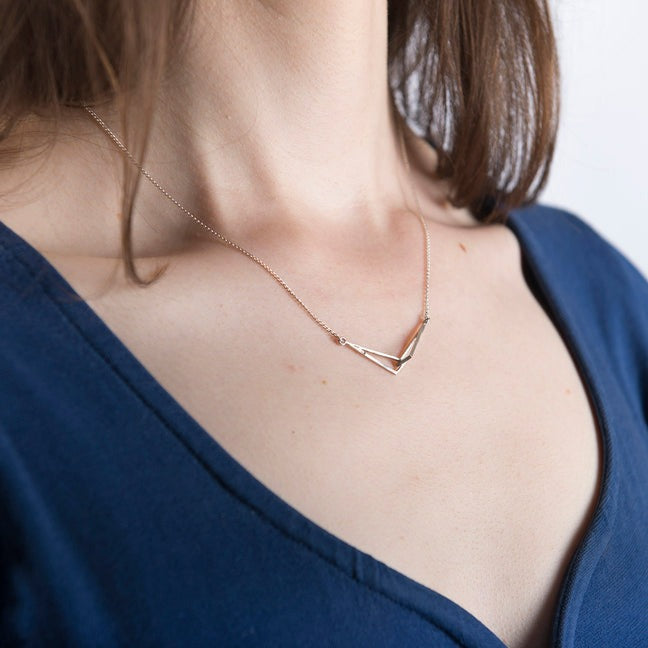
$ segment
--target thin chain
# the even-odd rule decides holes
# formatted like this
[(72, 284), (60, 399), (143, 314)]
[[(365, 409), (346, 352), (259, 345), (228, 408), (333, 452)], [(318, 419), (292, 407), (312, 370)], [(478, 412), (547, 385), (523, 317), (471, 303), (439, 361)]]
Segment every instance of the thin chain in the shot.
[(402, 153), (406, 168), (407, 173), (410, 180), (412, 192), (415, 200), (417, 211), (417, 215), (422, 225), (425, 235), (425, 258), (426, 262), (425, 279), (424, 317), (423, 318), (424, 322), (429, 321), (429, 289), (430, 267), (430, 239), (428, 230), (424, 219), (422, 215), (417, 193), (415, 190), (414, 185), (411, 179), (411, 169), (404, 141), (403, 130), (401, 126), (400, 131), (400, 140)]
[[(227, 238), (198, 218), (195, 214), (185, 207), (164, 188), (135, 158), (123, 143), (94, 110), (85, 104), (84, 108), (118, 148), (123, 152), (149, 182), (153, 185), (170, 201), (178, 208), (195, 222), (224, 243), (243, 253), (262, 267), (289, 293), (317, 324), (338, 340), (342, 345), (347, 340), (335, 332), (312, 312), (277, 273), (258, 257)], [(429, 318), (429, 301), (428, 297), (430, 269), (430, 240), (426, 224), (422, 216), (417, 195), (412, 184), (412, 188), (417, 208), (417, 214), (425, 232), (426, 242), (425, 258), (426, 262), (424, 312), (423, 322), (427, 322)], [(402, 126), (399, 130), (402, 154), (406, 165), (407, 173), (411, 176), (410, 166), (404, 141)]]

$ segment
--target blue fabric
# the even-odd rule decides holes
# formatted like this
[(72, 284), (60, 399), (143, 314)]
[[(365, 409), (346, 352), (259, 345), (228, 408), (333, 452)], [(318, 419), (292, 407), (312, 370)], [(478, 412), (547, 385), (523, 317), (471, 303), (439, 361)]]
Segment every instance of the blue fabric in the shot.
[[(504, 644), (480, 621), (458, 605), (324, 531), (270, 491), (211, 438), (154, 379), (83, 301), (71, 298), (72, 289), (41, 254), (0, 223), (0, 646), (277, 646), (396, 647), (413, 646), (503, 648)], [(648, 647), (648, 283), (633, 264), (578, 216), (537, 205), (511, 212), (507, 224), (521, 242), (526, 279), (572, 353), (592, 399), (604, 443), (604, 473), (595, 515), (565, 574), (554, 624), (554, 647)]]

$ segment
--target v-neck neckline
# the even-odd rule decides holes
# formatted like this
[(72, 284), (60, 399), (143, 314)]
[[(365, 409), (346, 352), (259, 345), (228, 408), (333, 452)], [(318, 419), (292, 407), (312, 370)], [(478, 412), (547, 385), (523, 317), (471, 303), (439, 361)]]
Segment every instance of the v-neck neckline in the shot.
[[(25, 240), (0, 221), (0, 241), (9, 239), (9, 248), (20, 261), (28, 267), (34, 278), (84, 339), (101, 356), (147, 407), (154, 411), (168, 432), (174, 435), (205, 470), (244, 504), (254, 510), (260, 518), (309, 547), (313, 552), (358, 582), (417, 614), (444, 631), (462, 646), (478, 648), (506, 648), (506, 644), (486, 625), (466, 609), (446, 596), (420, 583), (328, 531), (300, 512), (265, 485), (221, 446), (153, 376), (46, 258)], [(530, 272), (529, 276), (548, 308), (547, 312), (570, 352), (579, 371), (592, 405), (603, 448), (601, 484), (595, 509), (588, 526), (571, 558), (561, 583), (558, 601), (552, 619), (552, 648), (572, 648), (578, 613), (592, 573), (610, 537), (617, 504), (618, 483), (612, 430), (605, 405), (607, 394), (594, 369), (594, 359), (588, 347), (575, 333), (567, 299), (560, 296), (556, 282), (552, 283), (547, 276), (551, 265), (550, 253), (534, 235), (533, 225), (523, 219), (524, 212), (530, 217), (533, 207), (510, 213), (504, 223), (518, 239), (524, 264)], [(72, 299), (62, 300), (59, 296), (70, 293)]]

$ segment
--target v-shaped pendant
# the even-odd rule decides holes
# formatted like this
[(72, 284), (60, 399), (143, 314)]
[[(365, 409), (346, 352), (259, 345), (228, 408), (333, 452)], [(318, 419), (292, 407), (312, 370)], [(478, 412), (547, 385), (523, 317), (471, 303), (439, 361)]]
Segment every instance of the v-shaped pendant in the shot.
[[(350, 342), (344, 338), (340, 338), (339, 343), (344, 346), (348, 346), (352, 349), (396, 376), (406, 362), (411, 359), (423, 331), (429, 319), (427, 316), (418, 325), (408, 339), (400, 356), (396, 356), (370, 349), (361, 345)], [(391, 361), (392, 367), (382, 362), (376, 356), (382, 357)]]

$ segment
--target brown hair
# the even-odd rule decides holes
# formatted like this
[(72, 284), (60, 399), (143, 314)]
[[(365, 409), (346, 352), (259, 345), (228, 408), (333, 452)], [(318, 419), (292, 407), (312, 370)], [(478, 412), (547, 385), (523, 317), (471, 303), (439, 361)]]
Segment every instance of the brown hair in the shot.
[[(436, 177), (449, 180), (454, 206), (468, 207), (481, 222), (499, 221), (513, 208), (532, 202), (546, 181), (553, 154), (558, 122), (559, 86), (556, 47), (547, 0), (388, 0), (388, 64), (393, 97), (399, 97), (405, 117), (417, 125), (440, 154)], [(173, 59), (169, 54), (185, 43), (184, 35), (191, 20), (192, 0), (28, 0), (0, 0), (0, 164), (22, 152), (10, 149), (6, 140), (16, 124), (32, 112), (56, 120), (63, 108), (115, 98), (120, 109), (123, 137), (140, 160), (144, 158), (150, 119), (159, 84)], [(138, 276), (132, 258), (131, 229), (133, 206), (141, 174), (124, 156), (122, 247), (128, 276), (138, 283), (149, 283)], [(138, 111), (130, 111), (136, 93)], [(140, 133), (135, 142), (129, 133)]]

